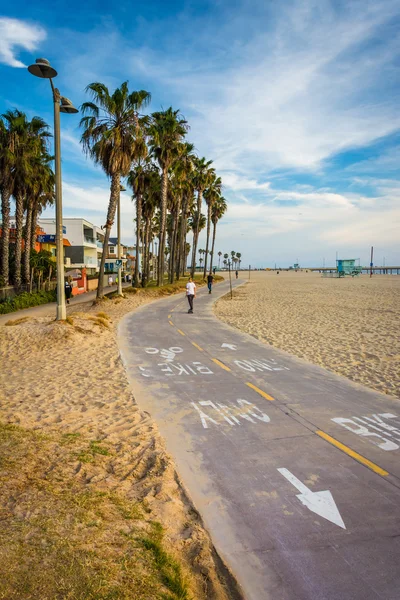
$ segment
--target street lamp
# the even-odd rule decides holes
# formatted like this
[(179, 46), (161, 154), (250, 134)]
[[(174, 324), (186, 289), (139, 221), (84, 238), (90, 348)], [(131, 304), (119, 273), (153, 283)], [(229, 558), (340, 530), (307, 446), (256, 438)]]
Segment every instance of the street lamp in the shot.
[(63, 241), (62, 208), (62, 189), (61, 166), (60, 125), (60, 112), (71, 114), (79, 112), (69, 99), (61, 96), (59, 90), (53, 86), (52, 79), (57, 76), (57, 71), (50, 65), (49, 61), (43, 58), (37, 58), (35, 64), (28, 66), (28, 70), (32, 75), (42, 78), (50, 79), (50, 83), (53, 95), (54, 111), (54, 140), (55, 166), (56, 226), (56, 253), (57, 275), (57, 320), (66, 320), (65, 291), (64, 274)]

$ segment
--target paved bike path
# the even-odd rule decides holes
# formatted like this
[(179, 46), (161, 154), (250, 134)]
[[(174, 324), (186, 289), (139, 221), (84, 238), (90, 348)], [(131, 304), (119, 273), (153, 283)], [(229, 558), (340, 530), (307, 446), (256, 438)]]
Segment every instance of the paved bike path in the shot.
[(176, 296), (151, 304), (125, 317), (120, 324), (119, 334), (121, 353), (139, 406), (150, 413), (157, 423), (176, 462), (181, 478), (210, 531), (216, 547), (237, 578), (248, 600), (291, 600), (314, 599), (341, 600), (398, 599), (400, 586), (400, 402), (365, 388), (262, 343), (218, 321), (212, 314), (212, 300), (228, 291), (228, 283), (215, 286), (212, 296), (202, 289), (195, 300), (195, 313), (188, 316), (185, 296)]

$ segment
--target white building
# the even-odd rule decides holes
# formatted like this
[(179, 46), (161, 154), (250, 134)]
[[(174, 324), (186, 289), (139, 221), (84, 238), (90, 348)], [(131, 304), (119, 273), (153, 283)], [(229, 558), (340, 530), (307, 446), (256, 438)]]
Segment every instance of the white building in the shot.
[[(86, 268), (89, 274), (95, 274), (99, 269), (99, 265), (102, 254), (102, 249), (104, 237), (102, 230), (85, 219), (79, 218), (63, 218), (64, 233), (72, 246), (65, 248), (65, 263), (66, 267), (77, 268)], [(40, 218), (38, 221), (39, 226), (42, 227), (47, 234), (56, 234), (56, 224), (55, 219), (48, 219)]]

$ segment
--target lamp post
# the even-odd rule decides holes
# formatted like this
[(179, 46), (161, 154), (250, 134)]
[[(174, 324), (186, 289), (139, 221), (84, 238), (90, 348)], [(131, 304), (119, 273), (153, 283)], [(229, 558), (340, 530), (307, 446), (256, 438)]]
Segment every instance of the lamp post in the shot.
[(65, 294), (64, 271), (63, 244), (62, 205), (61, 153), (60, 136), (60, 112), (72, 114), (78, 112), (69, 99), (61, 96), (59, 90), (54, 87), (52, 79), (57, 76), (57, 71), (51, 66), (49, 61), (43, 58), (37, 58), (35, 64), (29, 65), (28, 70), (35, 77), (50, 79), (50, 83), (53, 95), (54, 113), (54, 143), (55, 165), (56, 227), (56, 253), (57, 275), (57, 307), (56, 320), (66, 320), (66, 315)]

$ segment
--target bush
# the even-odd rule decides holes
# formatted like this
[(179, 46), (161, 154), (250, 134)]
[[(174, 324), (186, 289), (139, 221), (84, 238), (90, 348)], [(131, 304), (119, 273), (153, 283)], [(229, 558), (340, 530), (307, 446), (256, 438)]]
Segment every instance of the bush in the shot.
[(0, 302), (0, 314), (7, 314), (22, 309), (34, 306), (36, 306), (56, 301), (56, 293), (54, 289), (53, 291), (42, 291), (34, 293), (23, 292), (23, 293), (16, 296), (12, 299), (8, 299), (4, 302)]

